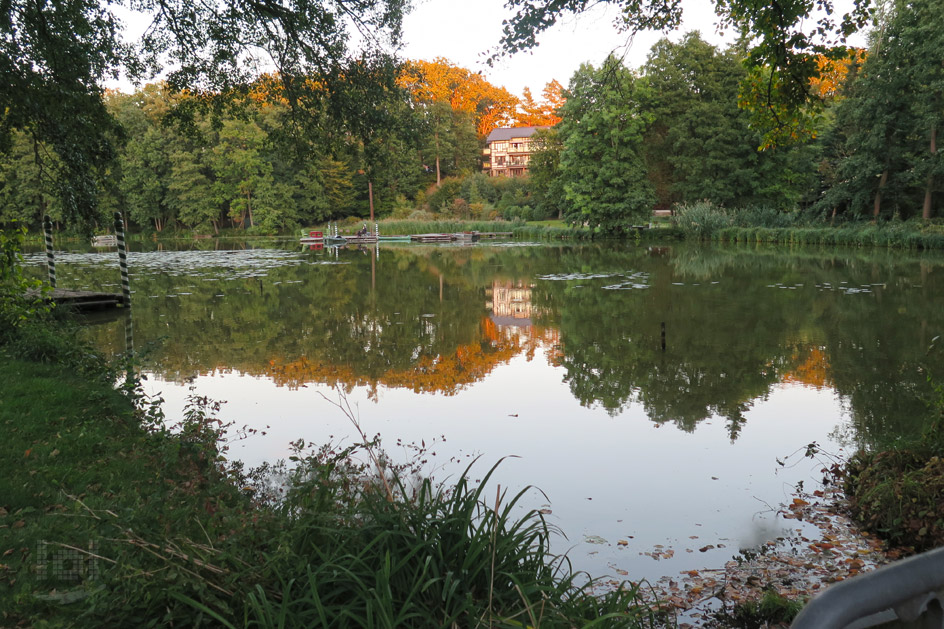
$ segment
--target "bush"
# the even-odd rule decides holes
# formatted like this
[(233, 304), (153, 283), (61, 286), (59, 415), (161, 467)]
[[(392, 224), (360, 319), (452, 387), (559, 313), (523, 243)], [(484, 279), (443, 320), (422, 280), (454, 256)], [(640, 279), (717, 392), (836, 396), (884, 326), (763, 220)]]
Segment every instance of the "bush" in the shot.
[(682, 230), (686, 237), (699, 240), (711, 240), (723, 229), (733, 225), (733, 216), (723, 208), (719, 207), (708, 201), (702, 201), (694, 203), (677, 205), (674, 210), (674, 221), (676, 226)]

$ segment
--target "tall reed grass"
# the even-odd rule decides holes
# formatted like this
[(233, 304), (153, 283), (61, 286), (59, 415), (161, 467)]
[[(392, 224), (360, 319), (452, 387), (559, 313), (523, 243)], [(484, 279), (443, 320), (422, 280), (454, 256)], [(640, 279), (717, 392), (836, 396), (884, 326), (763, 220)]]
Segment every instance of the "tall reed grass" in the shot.
[[(536, 509), (520, 510), (529, 487), (513, 495), (491, 482), (498, 464), (489, 469), (480, 482), (471, 480), (471, 465), (447, 485), (417, 475), (414, 464), (393, 464), (376, 441), (367, 439), (344, 397), (337, 406), (350, 418), (362, 442), (335, 452), (326, 446), (304, 455), (301, 448), (294, 454), (295, 467), (274, 470), (283, 479), (284, 494), (268, 503), (282, 527), (273, 550), (266, 554), (265, 577), (246, 594), (241, 612), (245, 627), (549, 627), (599, 626), (614, 627), (653, 626), (656, 614), (640, 599), (638, 585), (629, 584), (598, 597), (592, 580), (572, 570), (567, 558), (552, 555), (550, 537), (558, 533)], [(228, 627), (236, 627), (232, 614), (185, 596), (179, 598)]]
[(766, 208), (749, 208), (732, 210), (716, 206), (707, 201), (677, 206), (674, 221), (687, 239), (743, 243), (758, 243), (902, 248), (907, 249), (944, 249), (944, 231), (937, 224), (920, 222), (890, 221), (879, 223), (854, 222), (831, 226), (818, 219), (814, 220), (795, 212), (783, 212)]

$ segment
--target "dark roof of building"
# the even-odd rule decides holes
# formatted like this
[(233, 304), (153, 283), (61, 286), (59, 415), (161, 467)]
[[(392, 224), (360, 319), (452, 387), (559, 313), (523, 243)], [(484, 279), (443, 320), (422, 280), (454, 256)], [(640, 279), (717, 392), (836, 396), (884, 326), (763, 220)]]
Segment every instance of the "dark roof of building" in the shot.
[(537, 130), (550, 128), (546, 126), (533, 126), (529, 127), (498, 128), (491, 131), (487, 137), (486, 142), (489, 143), (497, 141), (509, 140), (513, 138), (526, 138), (532, 136)]

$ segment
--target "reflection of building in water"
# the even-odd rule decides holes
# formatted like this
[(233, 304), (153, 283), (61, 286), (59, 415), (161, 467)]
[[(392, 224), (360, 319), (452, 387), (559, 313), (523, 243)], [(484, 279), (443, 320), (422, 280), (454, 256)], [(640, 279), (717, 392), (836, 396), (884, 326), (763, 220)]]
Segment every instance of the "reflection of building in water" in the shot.
[(541, 314), (532, 306), (532, 285), (519, 281), (508, 281), (494, 280), (491, 288), (486, 290), (486, 306), (492, 313), (488, 319), (487, 336), (494, 342), (499, 339), (513, 341), (521, 346), (530, 360), (539, 345), (546, 349), (548, 358), (552, 364), (558, 364), (562, 355), (560, 344), (560, 333), (558, 329), (535, 326), (531, 317)]
[(526, 327), (531, 326), (532, 307), (531, 303), (532, 285), (526, 285), (520, 280), (515, 282), (495, 280), (491, 289), (486, 289), (486, 296), (490, 298), (486, 303), (486, 307), (492, 311), (491, 319), (498, 325), (512, 325), (518, 327)]

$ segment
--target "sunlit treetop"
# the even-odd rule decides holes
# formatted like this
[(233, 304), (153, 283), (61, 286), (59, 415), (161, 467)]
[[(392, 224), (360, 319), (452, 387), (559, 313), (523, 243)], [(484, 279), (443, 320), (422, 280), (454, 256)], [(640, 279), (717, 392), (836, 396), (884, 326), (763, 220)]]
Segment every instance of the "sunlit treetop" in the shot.
[(478, 134), (484, 137), (493, 129), (511, 124), (519, 101), (504, 88), (492, 85), (481, 74), (456, 65), (441, 57), (431, 61), (417, 60), (405, 62), (396, 84), (410, 92), (415, 100), (424, 103), (447, 103), (454, 111), (468, 113), (473, 117)]

